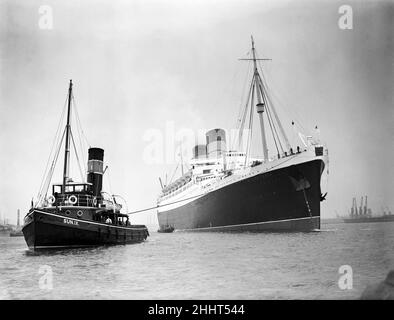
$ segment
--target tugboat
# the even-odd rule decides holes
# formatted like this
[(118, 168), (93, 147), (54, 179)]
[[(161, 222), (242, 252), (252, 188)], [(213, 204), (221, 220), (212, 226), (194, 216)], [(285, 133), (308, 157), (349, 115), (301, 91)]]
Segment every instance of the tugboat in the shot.
[[(70, 79), (67, 102), (67, 120), (65, 128), (55, 151), (52, 164), (37, 199), (25, 217), (22, 229), (26, 243), (30, 249), (34, 250), (52, 248), (94, 246), (108, 244), (112, 245), (116, 244), (137, 243), (144, 241), (149, 235), (147, 227), (143, 225), (131, 225), (128, 214), (121, 213), (122, 205), (115, 199), (120, 196), (109, 195), (102, 191), (103, 176), (105, 172), (103, 168), (104, 150), (100, 148), (88, 148), (88, 165), (86, 182), (76, 183), (69, 178), (70, 156), (70, 142), (72, 142), (78, 160), (77, 150), (71, 130), (71, 103), (74, 99), (72, 91), (73, 84)], [(63, 178), (62, 184), (53, 184), (51, 193), (48, 197), (48, 191), (52, 176), (64, 137), (65, 137), (65, 148)]]

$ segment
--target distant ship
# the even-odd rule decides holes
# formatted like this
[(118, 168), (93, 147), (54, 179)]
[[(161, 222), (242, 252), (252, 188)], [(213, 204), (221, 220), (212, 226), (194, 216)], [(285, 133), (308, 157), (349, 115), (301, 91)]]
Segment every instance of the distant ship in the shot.
[[(66, 125), (56, 144), (53, 160), (38, 196), (36, 204), (32, 204), (31, 208), (25, 217), (22, 230), (28, 247), (34, 249), (93, 246), (107, 244), (121, 244), (142, 242), (149, 236), (148, 231), (145, 225), (132, 225), (129, 220), (128, 214), (121, 213), (122, 205), (117, 202), (118, 196), (108, 194), (102, 191), (103, 176), (105, 172), (103, 167), (104, 155), (104, 149), (90, 147), (88, 151), (88, 158), (86, 182), (80, 165), (80, 170), (82, 182), (78, 183), (73, 182), (69, 175), (71, 141), (77, 161), (79, 157), (71, 128), (71, 107), (73, 99), (72, 83), (70, 79), (67, 102), (67, 120)], [(63, 182), (52, 186), (52, 191), (48, 196), (48, 190), (62, 143), (65, 137), (65, 148), (63, 178)]]
[(380, 222), (387, 222), (394, 221), (394, 215), (387, 207), (387, 211), (383, 209), (382, 214), (378, 216), (372, 214), (372, 210), (368, 206), (368, 199), (365, 195), (365, 205), (363, 202), (363, 197), (361, 197), (361, 202), (360, 207), (357, 207), (357, 203), (356, 198), (353, 198), (352, 207), (348, 216), (342, 220), (346, 223), (357, 223)]
[(9, 224), (8, 224), (6, 219), (5, 218), (3, 219), (0, 218), (0, 234), (3, 235), (10, 233), (12, 230), (12, 226)]
[(8, 233), (12, 231), (12, 227), (8, 225), (4, 224), (5, 225), (1, 224), (0, 225), (0, 233), (3, 234)]
[(17, 225), (15, 229), (10, 232), (10, 237), (14, 237), (23, 236), (22, 227), (21, 229), (20, 222), (20, 211), (18, 208), (17, 213)]
[(169, 225), (164, 225), (166, 226), (161, 226), (163, 227), (159, 228), (157, 232), (160, 233), (171, 233), (175, 230), (174, 227), (173, 227)]
[[(253, 62), (253, 74), (248, 93), (248, 98), (239, 121), (239, 144), (242, 140), (242, 134), (248, 122), (248, 133), (246, 151), (234, 150), (227, 150), (225, 130), (218, 128), (206, 132), (206, 144), (198, 144), (193, 149), (193, 158), (189, 163), (188, 171), (179, 178), (167, 185), (162, 183), (162, 189), (157, 201), (158, 210), (157, 212), (160, 229), (164, 229), (169, 225), (177, 230), (196, 231), (308, 231), (320, 228), (320, 203), (328, 195), (321, 192), (321, 177), (328, 164), (328, 150), (319, 140), (309, 136), (303, 136), (302, 146), (292, 147), (270, 98), (264, 77), (260, 76), (258, 65), (259, 60), (269, 60), (256, 58), (256, 52), (252, 38), (251, 59), (245, 59)], [(250, 146), (254, 109), (259, 116), (263, 150), (263, 158), (250, 158)], [(266, 126), (270, 127), (277, 154), (269, 155), (266, 136)]]

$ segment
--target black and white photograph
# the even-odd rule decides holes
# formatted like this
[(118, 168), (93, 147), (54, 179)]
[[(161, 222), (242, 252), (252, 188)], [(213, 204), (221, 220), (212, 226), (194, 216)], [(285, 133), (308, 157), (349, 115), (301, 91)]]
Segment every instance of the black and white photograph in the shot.
[(218, 316), (248, 318), (250, 300), (394, 300), (394, 31), (394, 2), (390, 0), (113, 0), (0, 0), (0, 300), (131, 300), (149, 301), (139, 308), (142, 315), (169, 319)]

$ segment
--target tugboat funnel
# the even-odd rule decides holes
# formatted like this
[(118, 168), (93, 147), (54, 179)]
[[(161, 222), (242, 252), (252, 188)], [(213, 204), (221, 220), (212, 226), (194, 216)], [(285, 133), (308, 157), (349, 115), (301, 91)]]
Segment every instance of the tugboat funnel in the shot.
[(89, 148), (88, 153), (88, 163), (87, 182), (92, 184), (91, 189), (95, 197), (100, 196), (102, 190), (103, 170), (103, 166), (104, 150), (100, 148)]

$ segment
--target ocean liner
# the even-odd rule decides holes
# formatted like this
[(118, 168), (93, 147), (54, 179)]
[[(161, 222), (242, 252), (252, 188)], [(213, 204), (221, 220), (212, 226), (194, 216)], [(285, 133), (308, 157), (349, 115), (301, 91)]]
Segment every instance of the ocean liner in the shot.
[[(268, 86), (261, 70), (260, 61), (269, 59), (258, 59), (252, 36), (251, 58), (247, 59), (253, 63), (253, 73), (248, 92), (248, 96), (239, 120), (238, 148), (227, 150), (226, 141), (226, 132), (222, 129), (214, 129), (206, 132), (206, 144), (193, 147), (193, 158), (189, 163), (188, 171), (179, 178), (167, 185), (162, 183), (162, 189), (157, 201), (157, 215), (160, 228), (172, 227), (176, 230), (195, 231), (308, 231), (320, 228), (320, 202), (324, 200), (327, 194), (322, 192), (321, 181), (323, 172), (328, 173), (328, 150), (318, 137), (299, 133), (300, 145), (292, 147), (268, 92)], [(259, 118), (263, 156), (259, 158), (252, 158), (250, 152), (253, 118), (255, 111)], [(270, 128), (271, 144), (276, 150), (276, 154), (269, 154), (266, 127)], [(246, 147), (242, 150), (241, 143), (244, 139), (244, 132), (247, 127)]]
[[(54, 146), (56, 146), (51, 165), (41, 186), (36, 202), (32, 202), (31, 208), (25, 217), (22, 229), (28, 247), (33, 250), (49, 248), (70, 247), (79, 247), (109, 244), (121, 244), (141, 242), (147, 238), (148, 231), (145, 225), (131, 225), (128, 214), (121, 212), (122, 207), (118, 196), (108, 194), (102, 191), (103, 177), (105, 171), (103, 166), (104, 156), (104, 150), (96, 147), (88, 149), (87, 176), (83, 175), (71, 126), (71, 116), (72, 106), (73, 97), (72, 88), (73, 84), (70, 79), (66, 109), (64, 109), (56, 137)], [(63, 178), (62, 183), (52, 185), (52, 191), (48, 196), (48, 191), (62, 144), (65, 140), (64, 155)], [(82, 182), (76, 183), (70, 177), (70, 149), (72, 145), (80, 170)], [(66, 110), (67, 120), (62, 134), (60, 129)]]

